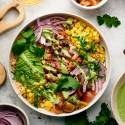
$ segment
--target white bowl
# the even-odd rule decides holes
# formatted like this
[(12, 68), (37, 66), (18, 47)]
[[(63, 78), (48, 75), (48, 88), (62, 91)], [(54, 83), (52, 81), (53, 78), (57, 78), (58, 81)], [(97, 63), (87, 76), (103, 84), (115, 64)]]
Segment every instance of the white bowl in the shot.
[(125, 125), (125, 124), (120, 117), (118, 112), (117, 105), (117, 97), (118, 91), (125, 82), (125, 72), (122, 76), (121, 78), (120, 76), (120, 78), (116, 84), (113, 88), (111, 96), (111, 105), (114, 116), (119, 125)]
[(99, 8), (103, 6), (108, 0), (103, 0), (95, 6), (83, 6), (76, 2), (76, 0), (71, 0), (71, 1), (75, 7), (76, 7), (82, 10), (94, 10)]
[[(10, 63), (8, 64), (9, 68), (8, 67), (9, 71), (9, 76), (11, 83), (12, 86), (19, 98), (28, 106), (34, 110), (38, 112), (46, 115), (58, 117), (62, 117), (69, 116), (77, 114), (86, 110), (96, 103), (102, 95), (106, 89), (107, 88), (110, 76), (111, 69), (110, 62), (110, 56), (106, 42), (102, 34), (99, 30), (97, 30), (97, 28), (87, 20), (81, 17), (75, 15), (64, 13), (52, 13), (54, 14), (49, 14), (39, 17), (32, 21), (23, 28), (20, 30), (18, 34), (26, 27), (37, 19), (40, 18), (42, 19), (47, 18), (53, 16), (68, 16), (73, 17), (85, 22), (87, 25), (93, 27), (97, 32), (98, 31), (102, 40), (102, 44), (104, 47), (106, 51), (106, 65), (107, 69), (106, 76), (106, 80), (101, 91), (100, 91), (90, 103), (88, 106), (79, 110), (73, 111), (75, 112), (69, 113), (55, 114), (44, 109), (40, 109), (36, 108), (33, 106), (22, 96), (21, 95), (17, 90), (15, 85), (13, 81), (13, 74), (11, 72), (11, 68)], [(10, 58), (11, 51), (10, 49), (9, 60)]]
[(9, 110), (17, 113), (21, 119), (23, 123), (23, 125), (30, 125), (29, 119), (27, 115), (22, 109), (15, 105), (7, 103), (0, 103), (0, 110), (5, 110), (3, 109), (7, 110), (8, 109)]

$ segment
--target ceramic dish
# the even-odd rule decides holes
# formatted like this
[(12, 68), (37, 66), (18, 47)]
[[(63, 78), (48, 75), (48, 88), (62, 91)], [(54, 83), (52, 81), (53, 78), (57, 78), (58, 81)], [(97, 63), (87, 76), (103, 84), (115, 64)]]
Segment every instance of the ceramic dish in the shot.
[(15, 124), (22, 125), (30, 125), (28, 116), (26, 114), (22, 109), (12, 104), (10, 104), (4, 103), (6, 104), (1, 103), (0, 106), (0, 110), (1, 114), (0, 112), (1, 116), (0, 117), (4, 115), (4, 116), (1, 121), (2, 124), (2, 121), (6, 123), (8, 120), (9, 124), (14, 124), (17, 125)]
[[(12, 85), (16, 93), (23, 102), (31, 108), (36, 111), (40, 113), (41, 113), (51, 116), (61, 117), (65, 116), (69, 116), (80, 113), (81, 112), (86, 110), (91, 107), (91, 106), (97, 102), (102, 95), (106, 89), (107, 88), (110, 76), (111, 67), (110, 64), (110, 57), (109, 52), (107, 47), (106, 42), (103, 36), (100, 32), (101, 31), (97, 30), (95, 26), (93, 25), (87, 20), (81, 17), (79, 17), (75, 15), (63, 13), (53, 13), (55, 14), (50, 14), (43, 16), (39, 17), (36, 19), (32, 21), (22, 29), (21, 30), (18, 34), (28, 26), (35, 22), (38, 19), (43, 20), (50, 17), (55, 17), (59, 16), (70, 17), (77, 19), (83, 22), (88, 26), (92, 28), (98, 32), (100, 36), (101, 40), (101, 44), (105, 49), (105, 57), (106, 63), (105, 61), (106, 69), (106, 78), (102, 88), (97, 94), (91, 102), (85, 107), (78, 110), (76, 110), (70, 113), (66, 113), (56, 114), (52, 112), (46, 110), (42, 108), (36, 108), (27, 101), (20, 93), (17, 89), (15, 85), (16, 85), (16, 82), (13, 81), (14, 76), (13, 75), (11, 72), (12, 71), (11, 66), (9, 61), (9, 77), (11, 81), (11, 85)], [(11, 55), (11, 51), (10, 50), (10, 54), (9, 56)], [(16, 38), (17, 40), (17, 37)], [(10, 57), (9, 58), (10, 60)]]
[(118, 109), (117, 98), (118, 100), (118, 93), (120, 89), (123, 85), (125, 82), (125, 74), (123, 74), (118, 81), (114, 87), (112, 92), (111, 99), (111, 104), (112, 110), (116, 120), (117, 120), (118, 124), (120, 125), (124, 125), (125, 124), (120, 117)]
[(84, 10), (93, 10), (97, 9), (101, 7), (105, 4), (107, 4), (105, 3), (109, 0), (103, 0), (96, 5), (94, 6), (84, 6), (80, 5), (77, 1), (76, 3), (76, 0), (71, 0), (72, 4), (79, 9)]

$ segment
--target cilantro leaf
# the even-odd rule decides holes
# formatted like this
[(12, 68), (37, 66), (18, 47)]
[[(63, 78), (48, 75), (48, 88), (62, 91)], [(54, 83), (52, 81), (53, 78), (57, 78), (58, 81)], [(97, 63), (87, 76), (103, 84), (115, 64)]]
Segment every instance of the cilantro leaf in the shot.
[(17, 39), (13, 46), (12, 50), (14, 54), (18, 55), (22, 53), (24, 51), (26, 44), (26, 40), (23, 38), (22, 38), (18, 40)]
[(121, 23), (118, 19), (117, 17), (112, 17), (113, 26), (116, 27), (118, 27)]
[(80, 83), (75, 79), (73, 77), (67, 76), (62, 76), (60, 80), (59, 81), (56, 91), (66, 90), (73, 89), (78, 89), (80, 87)]
[(33, 30), (30, 28), (26, 28), (25, 30), (21, 32), (21, 34), (24, 38), (28, 39), (29, 38), (33, 35)]
[(112, 17), (106, 14), (103, 16), (104, 21), (107, 26), (107, 27), (111, 28), (113, 25), (112, 21)]
[(29, 49), (31, 53), (32, 52), (35, 56), (39, 57), (42, 57), (44, 55), (45, 51), (45, 49), (43, 48), (38, 47), (36, 44), (32, 44), (34, 45), (31, 45)]
[(33, 43), (35, 40), (35, 34), (34, 34), (32, 29), (31, 28), (27, 28), (21, 32), (21, 36), (20, 37), (22, 38), (17, 39), (14, 44), (12, 50), (14, 54), (19, 55), (25, 50), (28, 49), (31, 44), (33, 44)]
[(101, 111), (100, 111), (98, 116), (97, 116), (95, 121), (91, 122), (89, 122), (86, 112), (84, 112), (80, 114), (69, 117), (66, 117), (65, 120), (65, 125), (118, 125), (116, 121), (111, 115), (111, 111), (109, 109), (107, 104), (103, 103), (102, 103), (101, 107)]
[(113, 117), (112, 119), (111, 112), (109, 109), (107, 104), (103, 103), (102, 103), (101, 107), (101, 111), (100, 111), (98, 116), (97, 116), (95, 121), (93, 123), (92, 121), (90, 125), (118, 125), (115, 119)]
[(113, 16), (113, 17), (107, 14), (102, 15), (104, 16), (97, 16), (97, 21), (99, 25), (107, 24), (105, 25), (110, 28), (114, 27), (118, 27), (121, 23), (119, 19), (117, 17)]
[(104, 23), (104, 18), (100, 16), (97, 16), (97, 20), (99, 25), (103, 25)]

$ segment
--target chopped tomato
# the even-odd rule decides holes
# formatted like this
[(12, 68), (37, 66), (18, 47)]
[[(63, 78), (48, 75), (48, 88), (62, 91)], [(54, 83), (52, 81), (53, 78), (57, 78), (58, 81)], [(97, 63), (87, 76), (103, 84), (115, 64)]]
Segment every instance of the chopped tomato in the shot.
[(83, 97), (83, 101), (86, 102), (88, 102), (88, 104), (91, 100), (92, 102), (92, 100), (96, 94), (95, 91), (89, 91), (85, 92), (85, 93)]

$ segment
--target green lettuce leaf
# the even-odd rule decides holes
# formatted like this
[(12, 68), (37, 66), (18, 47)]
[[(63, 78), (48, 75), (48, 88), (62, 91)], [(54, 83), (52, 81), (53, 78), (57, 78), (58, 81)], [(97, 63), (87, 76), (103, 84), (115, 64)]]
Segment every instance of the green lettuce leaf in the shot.
[(28, 50), (24, 51), (21, 55), (20, 54), (17, 60), (16, 68), (15, 77), (16, 80), (26, 85), (34, 84), (34, 82), (39, 82), (43, 80), (44, 78), (44, 72), (42, 66), (42, 65), (39, 59)]

